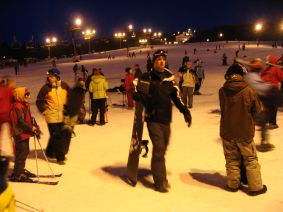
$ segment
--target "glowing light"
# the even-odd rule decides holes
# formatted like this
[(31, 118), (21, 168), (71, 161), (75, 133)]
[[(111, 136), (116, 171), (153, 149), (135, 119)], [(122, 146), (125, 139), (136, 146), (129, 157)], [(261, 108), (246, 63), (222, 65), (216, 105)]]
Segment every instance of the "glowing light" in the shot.
[(79, 26), (83, 23), (82, 22), (81, 18), (76, 18), (75, 21), (75, 25)]
[(261, 31), (263, 27), (262, 23), (257, 23), (255, 26), (255, 30), (257, 31)]

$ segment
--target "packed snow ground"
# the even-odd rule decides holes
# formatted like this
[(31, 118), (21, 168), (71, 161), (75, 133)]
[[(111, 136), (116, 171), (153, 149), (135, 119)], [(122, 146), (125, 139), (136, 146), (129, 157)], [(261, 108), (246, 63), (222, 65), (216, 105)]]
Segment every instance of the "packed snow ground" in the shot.
[[(134, 111), (122, 108), (109, 107), (109, 123), (104, 126), (97, 126), (79, 125), (75, 127), (76, 136), (72, 140), (66, 165), (51, 164), (54, 173), (63, 173), (58, 185), (53, 186), (23, 183), (10, 183), (15, 193), (16, 200), (48, 212), (77, 211), (205, 211), (283, 211), (283, 167), (283, 147), (282, 138), (283, 116), (282, 112), (278, 112), (278, 124), (280, 128), (270, 132), (270, 140), (276, 147), (274, 151), (258, 154), (262, 172), (262, 179), (269, 189), (266, 194), (255, 197), (251, 197), (242, 192), (232, 193), (225, 191), (225, 162), (219, 132), (219, 125), (220, 115), (212, 112), (219, 108), (218, 97), (218, 90), (224, 82), (224, 74), (227, 68), (221, 65), (222, 53), (226, 53), (228, 57), (228, 64), (231, 64), (239, 45), (238, 41), (228, 43), (198, 43), (186, 45), (155, 46), (153, 51), (159, 48), (168, 49), (168, 59), (170, 68), (175, 74), (179, 67), (186, 49), (192, 61), (198, 58), (204, 61), (204, 65), (206, 77), (201, 92), (204, 95), (194, 96), (194, 103), (191, 111), (193, 119), (191, 128), (187, 127), (181, 114), (174, 108), (171, 139), (166, 156), (168, 179), (172, 187), (169, 193), (164, 194), (153, 191), (153, 181), (150, 172), (150, 153), (147, 159), (141, 158), (140, 163), (139, 181), (136, 187), (132, 187), (125, 182), (125, 170), (130, 142)], [(145, 72), (146, 58), (146, 52), (151, 49), (142, 49), (142, 54), (136, 49), (136, 58), (132, 59), (125, 57), (126, 51), (124, 49), (111, 52), (117, 57), (113, 60), (107, 60), (108, 53), (99, 53), (91, 55), (85, 55), (79, 64), (84, 64), (89, 71), (94, 67), (101, 67), (111, 87), (120, 86), (120, 81), (124, 76), (124, 68), (138, 63)], [(20, 86), (27, 86), (31, 92), (31, 110), (41, 127), (43, 134), (40, 142), (45, 149), (49, 136), (46, 123), (37, 110), (35, 104), (36, 95), (46, 79), (46, 72), (51, 65), (50, 61), (46, 61), (20, 68), (20, 75), (14, 76), (13, 68), (9, 68), (0, 70), (0, 76), (9, 75)], [(255, 44), (246, 44), (246, 50), (239, 53), (240, 57), (246, 56), (250, 58), (259, 57), (263, 58), (268, 54), (279, 56), (283, 53), (282, 47), (275, 49), (268, 45), (262, 45), (257, 48)], [(73, 73), (72, 68), (74, 64), (70, 59), (57, 60), (57, 65), (61, 72), (62, 79), (73, 85)], [(31, 152), (26, 164), (26, 168), (36, 173), (34, 141), (31, 137), (30, 142)], [(12, 158), (11, 142), (7, 130), (2, 135), (3, 151)], [(39, 157), (38, 164), (40, 174), (51, 174), (37, 143)], [(123, 98), (121, 94), (109, 93), (111, 103), (121, 104)], [(255, 137), (255, 143), (260, 142), (258, 130)], [(221, 44), (221, 49), (214, 53), (217, 44)], [(144, 138), (149, 138), (145, 127)], [(197, 48), (197, 54), (193, 55), (193, 48)], [(88, 96), (86, 96), (86, 106), (88, 109)], [(16, 211), (26, 211), (18, 207)], [(13, 168), (12, 161), (9, 168)]]

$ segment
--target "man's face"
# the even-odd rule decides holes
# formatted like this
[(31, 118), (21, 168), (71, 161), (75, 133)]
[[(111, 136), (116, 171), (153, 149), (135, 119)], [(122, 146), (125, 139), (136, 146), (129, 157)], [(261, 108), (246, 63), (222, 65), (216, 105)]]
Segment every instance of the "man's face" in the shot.
[(191, 62), (187, 62), (186, 65), (187, 68), (191, 68), (192, 64)]
[(160, 56), (156, 58), (154, 62), (154, 69), (158, 71), (163, 71), (165, 67), (166, 63), (166, 58), (164, 56)]
[(49, 74), (48, 77), (48, 81), (51, 83), (53, 83), (57, 81), (57, 79), (55, 75), (51, 74)]

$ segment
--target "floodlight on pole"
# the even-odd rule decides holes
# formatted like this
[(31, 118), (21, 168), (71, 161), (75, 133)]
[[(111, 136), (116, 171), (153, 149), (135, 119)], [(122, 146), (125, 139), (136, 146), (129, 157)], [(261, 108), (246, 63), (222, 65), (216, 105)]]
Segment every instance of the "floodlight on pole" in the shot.
[(51, 47), (56, 46), (57, 40), (57, 39), (54, 35), (52, 38), (48, 37), (45, 39), (45, 44), (48, 49), (48, 57), (50, 60), (51, 56)]
[(80, 17), (77, 17), (77, 19), (76, 17), (71, 25), (70, 30), (72, 34), (72, 40), (73, 46), (74, 56), (78, 55), (77, 54), (77, 51), (75, 37), (75, 32), (81, 30), (82, 20)]
[(93, 28), (92, 30), (90, 29), (86, 29), (86, 30), (82, 32), (83, 36), (86, 41), (88, 41), (88, 53), (91, 53), (91, 47), (90, 43), (92, 38), (95, 36), (96, 32)]
[[(255, 29), (256, 33), (260, 33), (258, 32), (262, 31), (263, 27), (263, 24), (261, 23), (256, 23), (255, 25)], [(259, 35), (257, 35), (257, 47), (258, 47), (260, 42)]]
[(115, 38), (118, 38), (120, 42), (120, 49), (121, 47), (121, 41), (125, 36), (126, 34), (123, 32), (119, 32), (114, 34)]

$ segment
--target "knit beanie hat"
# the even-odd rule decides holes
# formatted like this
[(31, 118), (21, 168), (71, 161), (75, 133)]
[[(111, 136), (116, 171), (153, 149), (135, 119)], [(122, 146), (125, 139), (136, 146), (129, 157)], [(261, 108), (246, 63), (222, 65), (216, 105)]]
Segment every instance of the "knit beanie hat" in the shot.
[(247, 73), (247, 72), (246, 68), (238, 63), (235, 63), (231, 65), (226, 72), (225, 77), (226, 80), (227, 78), (228, 77), (234, 74), (237, 74), (242, 76)]
[(53, 75), (57, 77), (57, 79), (60, 79), (60, 71), (56, 68), (52, 68), (48, 70), (47, 75)]
[(167, 54), (165, 50), (161, 49), (157, 50), (155, 53), (154, 51), (152, 62), (154, 63), (155, 60), (160, 56), (164, 56), (166, 59)]

